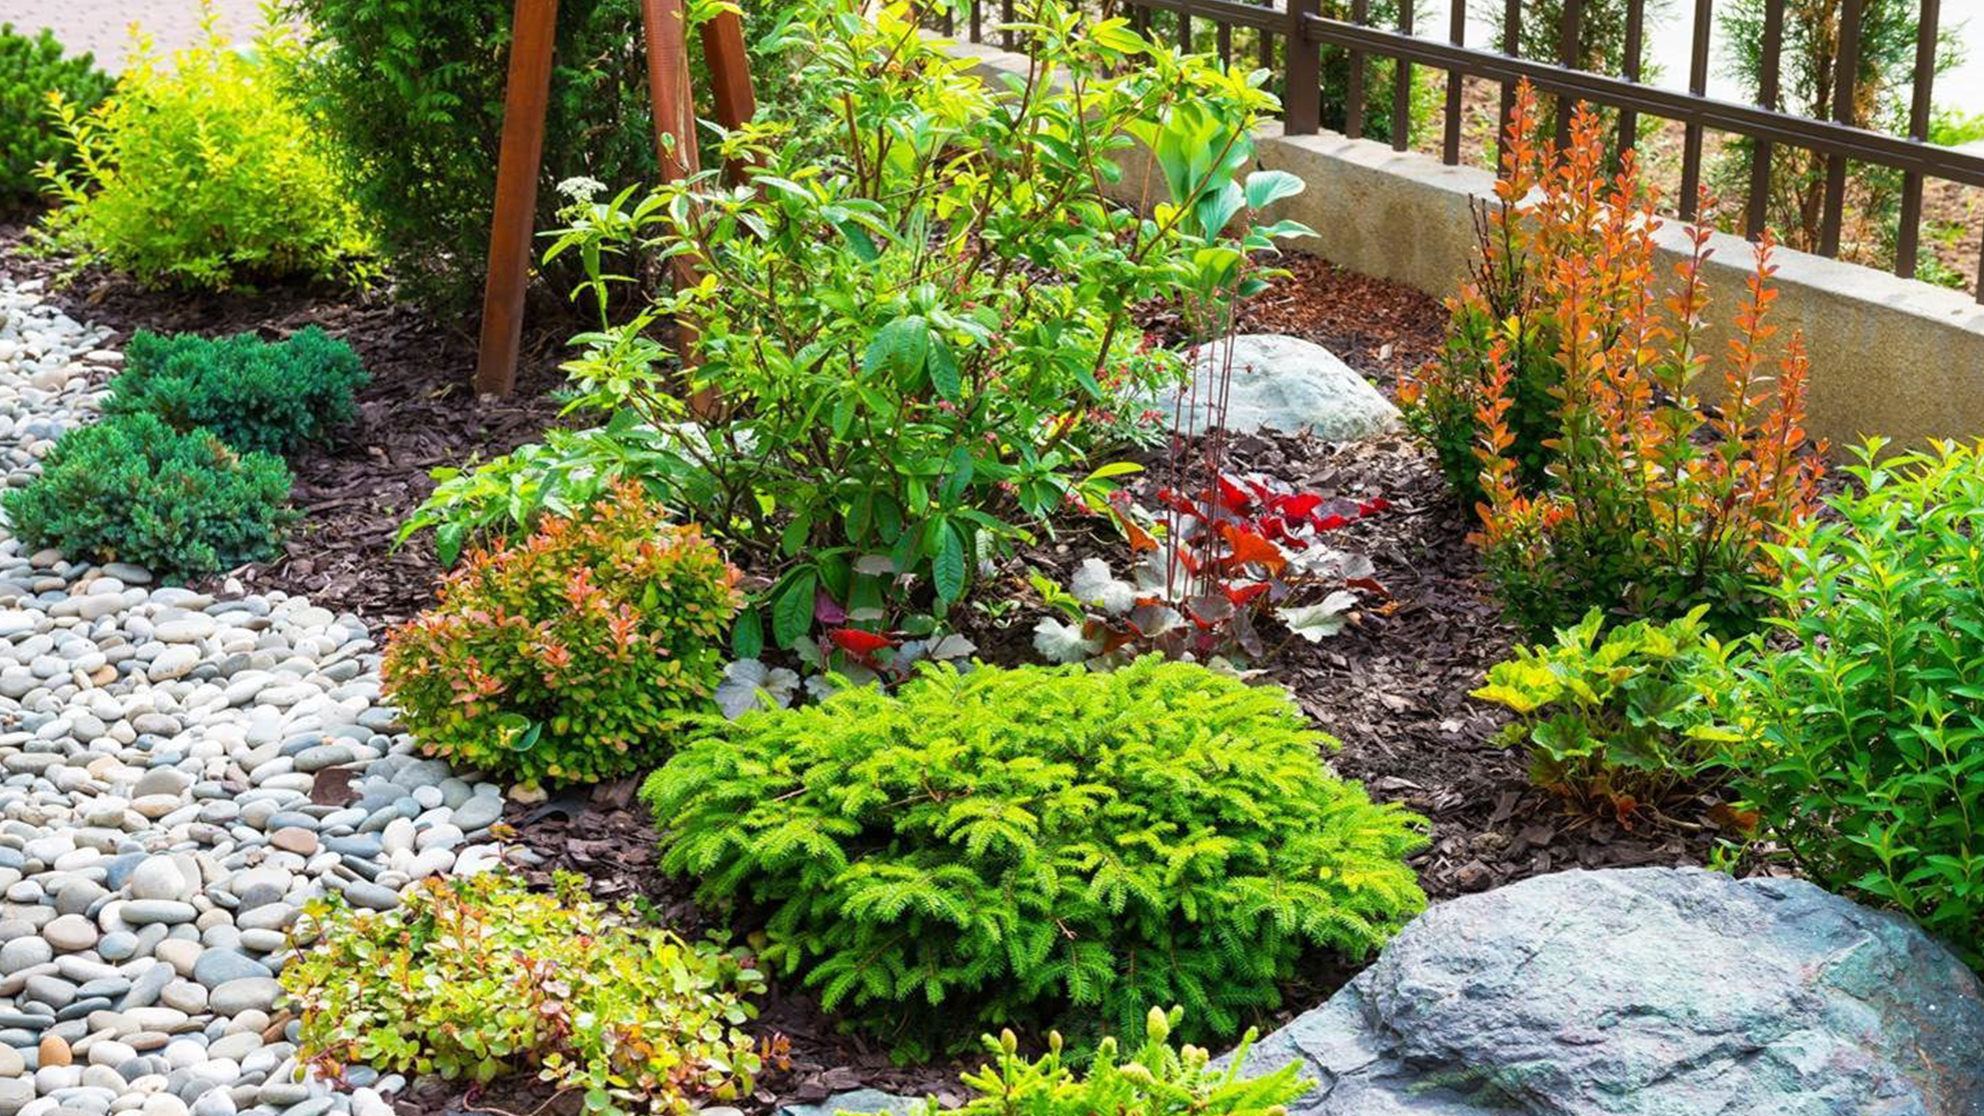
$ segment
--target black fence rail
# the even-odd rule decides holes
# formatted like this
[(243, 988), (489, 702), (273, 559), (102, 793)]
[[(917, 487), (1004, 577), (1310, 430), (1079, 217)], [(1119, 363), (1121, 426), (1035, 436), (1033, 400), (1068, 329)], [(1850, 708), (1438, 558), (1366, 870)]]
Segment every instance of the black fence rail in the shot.
[[(1345, 134), (1361, 137), (1370, 108), (1365, 102), (1366, 69), (1373, 58), (1394, 63), (1389, 134), (1393, 147), (1403, 152), (1410, 145), (1412, 68), (1421, 65), (1446, 72), (1441, 160), (1451, 166), (1461, 161), (1463, 80), (1472, 77), (1500, 83), (1503, 128), (1522, 79), (1558, 99), (1557, 125), (1562, 135), (1572, 102), (1584, 101), (1616, 110), (1619, 148), (1639, 145), (1642, 115), (1675, 120), (1684, 127), (1677, 208), (1683, 220), (1695, 220), (1704, 164), (1704, 135), (1712, 130), (1748, 137), (1752, 148), (1742, 230), (1755, 239), (1767, 223), (1773, 154), (1780, 147), (1803, 148), (1824, 160), (1825, 176), (1816, 250), (1825, 256), (1839, 255), (1850, 162), (1891, 168), (1903, 175), (1893, 271), (1904, 278), (1914, 278), (1922, 230), (1924, 185), (1931, 179), (1984, 188), (1984, 156), (1928, 143), (1942, 0), (1921, 0), (1906, 137), (1868, 130), (1852, 123), (1867, 0), (1841, 0), (1840, 31), (1831, 79), (1832, 119), (1817, 119), (1782, 110), (1779, 92), (1787, 0), (1765, 0), (1757, 103), (1738, 103), (1707, 95), (1715, 0), (1680, 0), (1692, 8), (1690, 59), (1686, 92), (1641, 83), (1646, 0), (1627, 0), (1623, 74), (1614, 76), (1576, 66), (1586, 0), (1564, 0), (1554, 63), (1523, 57), (1522, 0), (1505, 0), (1500, 50), (1468, 45), (1466, 0), (1454, 0), (1445, 41), (1415, 36), (1413, 2), (1399, 3), (1396, 27), (1369, 26), (1369, 0), (1350, 0), (1348, 20), (1321, 15), (1321, 0), (1123, 0), (1120, 5), (1141, 29), (1150, 31), (1153, 12), (1170, 13), (1171, 31), (1184, 49), (1214, 50), (1225, 63), (1234, 61), (1236, 28), (1253, 30), (1258, 63), (1282, 77), (1285, 133), (1314, 134), (1322, 124), (1322, 50), (1346, 51), (1351, 64), (1343, 95)], [(990, 33), (1010, 49), (1014, 38), (998, 26), (1015, 18), (1015, 0), (973, 0), (963, 21), (945, 16), (943, 30), (982, 44)], [(1978, 261), (1978, 300), (1984, 303), (1984, 260)], [(1200, 35), (1203, 27), (1212, 33), (1210, 48)]]

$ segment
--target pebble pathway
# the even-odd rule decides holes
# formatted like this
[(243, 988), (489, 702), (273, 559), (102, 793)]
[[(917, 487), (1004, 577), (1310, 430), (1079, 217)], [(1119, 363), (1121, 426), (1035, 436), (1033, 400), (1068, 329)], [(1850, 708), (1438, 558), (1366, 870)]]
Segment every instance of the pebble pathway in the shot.
[[(367, 909), (397, 906), (400, 889), (428, 876), (487, 871), (504, 855), (489, 833), (504, 805), (498, 786), (455, 778), (444, 763), (419, 758), (380, 696), (377, 650), (362, 621), (278, 592), (246, 596), (231, 582), (216, 596), (160, 585), (140, 567), (72, 563), (56, 552), (29, 553), (0, 526), (0, 1116), (327, 1116), (388, 1116), (401, 1079), (356, 1068), (342, 1091), (312, 1077), (295, 1061), (296, 1022), (282, 1009), (277, 981), (302, 904), (330, 889)], [(121, 361), (100, 331), (76, 323), (41, 301), (37, 284), (0, 285), (0, 473), (9, 487), (27, 484), (62, 431), (92, 419), (105, 374)]]

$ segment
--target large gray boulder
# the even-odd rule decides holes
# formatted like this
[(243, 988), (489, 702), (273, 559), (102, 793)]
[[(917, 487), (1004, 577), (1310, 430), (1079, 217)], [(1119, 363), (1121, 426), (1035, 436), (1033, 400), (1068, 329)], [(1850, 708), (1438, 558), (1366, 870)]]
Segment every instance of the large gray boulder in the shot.
[(1373, 964), (1327, 1003), (1260, 1041), (1247, 1058), (1252, 1073), (1296, 1061), (1319, 1085), (1293, 1107), (1298, 1116), (1487, 1116), (1492, 1113), (1670, 1116), (1984, 1116), (1984, 987), (1951, 953), (1902, 920), (1864, 908), (1801, 881), (1737, 879), (1699, 870), (1635, 869), (1551, 874), (1435, 906), (1406, 928)]
[[(1228, 395), (1225, 429), (1240, 434), (1269, 429), (1291, 434), (1305, 429), (1328, 442), (1357, 440), (1397, 429), (1401, 413), (1377, 389), (1330, 351), (1307, 341), (1277, 333), (1236, 336), (1231, 343), (1233, 376)], [(1192, 406), (1181, 413), (1176, 404), (1187, 388), (1168, 393), (1155, 404), (1180, 429), (1202, 432), (1211, 420), (1219, 374), (1226, 364), (1228, 344), (1222, 339), (1199, 346), (1186, 355), (1197, 383)]]

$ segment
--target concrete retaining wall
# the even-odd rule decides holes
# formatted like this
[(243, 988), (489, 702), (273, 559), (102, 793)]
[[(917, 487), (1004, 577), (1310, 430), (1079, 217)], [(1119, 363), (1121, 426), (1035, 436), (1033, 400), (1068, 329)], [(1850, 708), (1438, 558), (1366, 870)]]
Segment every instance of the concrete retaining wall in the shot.
[[(1808, 400), (1809, 430), (1838, 448), (1877, 433), (1902, 442), (1984, 437), (1984, 308), (1963, 293), (1796, 251), (1780, 250), (1774, 256), (1779, 297), (1772, 310), (1782, 339), (1796, 329), (1805, 335), (1813, 366)], [(1273, 123), (1256, 138), (1260, 166), (1298, 174), (1309, 184), (1305, 193), (1282, 203), (1272, 216), (1299, 219), (1319, 234), (1294, 243), (1350, 270), (1400, 282), (1442, 298), (1457, 291), (1475, 247), (1469, 199), (1492, 200), (1493, 174), (1475, 167), (1447, 167), (1431, 156), (1395, 152), (1387, 145), (1330, 133), (1288, 137)], [(1711, 324), (1725, 326), (1753, 262), (1752, 247), (1740, 237), (1717, 233), (1708, 270)], [(955, 45), (986, 74), (1026, 71), (1023, 57), (976, 44)], [(1149, 167), (1129, 166), (1117, 190), (1126, 203), (1162, 194), (1161, 183), (1146, 183)], [(1666, 273), (1689, 251), (1684, 228), (1672, 221), (1658, 232)], [(1724, 341), (1711, 335), (1708, 351), (1721, 358)]]

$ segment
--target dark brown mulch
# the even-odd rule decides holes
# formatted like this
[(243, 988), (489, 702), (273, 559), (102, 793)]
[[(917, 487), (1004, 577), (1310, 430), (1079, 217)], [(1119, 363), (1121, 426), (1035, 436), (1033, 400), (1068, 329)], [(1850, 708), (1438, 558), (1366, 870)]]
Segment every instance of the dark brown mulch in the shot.
[[(516, 393), (504, 400), (478, 399), (472, 385), (475, 362), (474, 318), (444, 320), (392, 301), (388, 292), (359, 293), (329, 285), (284, 286), (223, 295), (145, 290), (123, 277), (91, 269), (67, 284), (51, 284), (50, 299), (73, 317), (114, 329), (113, 348), (138, 329), (215, 335), (250, 331), (273, 341), (313, 323), (354, 346), (373, 379), (358, 395), (360, 421), (329, 446), (308, 448), (289, 462), (296, 478), (293, 499), (304, 514), (279, 559), (237, 571), (250, 591), (284, 590), (334, 610), (350, 610), (377, 628), (405, 619), (431, 603), (440, 568), (428, 534), (393, 547), (400, 523), (432, 490), (431, 469), (496, 456), (535, 438), (555, 420), (558, 406), (548, 393), (563, 381), (558, 369), (572, 324), (542, 311), (529, 318)], [(54, 278), (55, 264), (19, 252), (19, 229), (0, 230), (0, 270), (13, 279)]]

